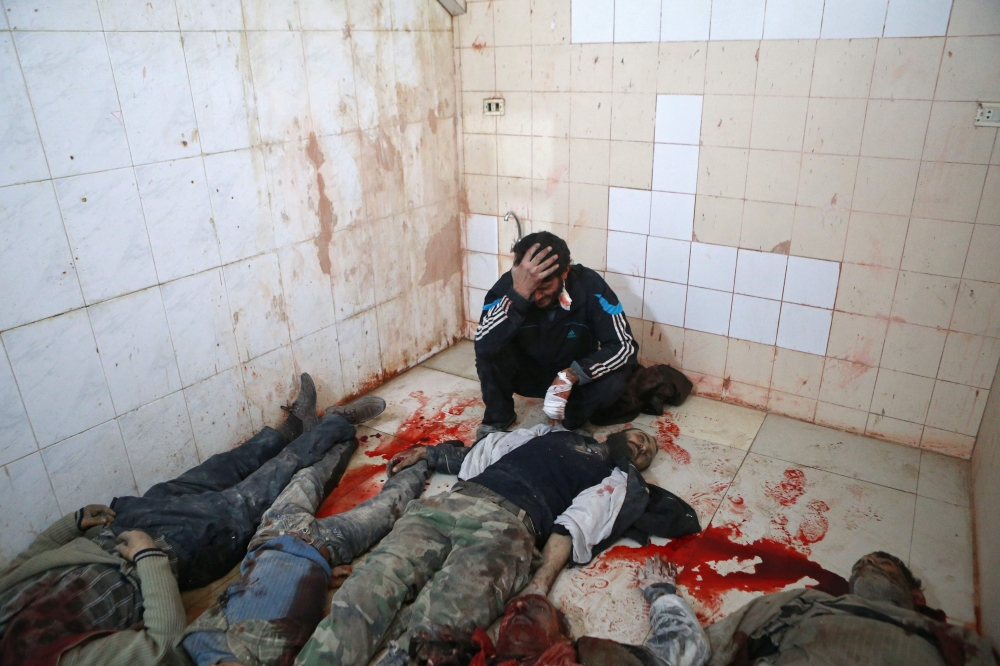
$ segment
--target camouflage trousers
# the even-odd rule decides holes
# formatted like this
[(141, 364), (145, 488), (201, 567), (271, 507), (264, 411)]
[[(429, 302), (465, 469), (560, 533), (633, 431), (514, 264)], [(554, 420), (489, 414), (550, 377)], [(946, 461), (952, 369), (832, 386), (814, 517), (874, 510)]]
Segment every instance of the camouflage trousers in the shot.
[(411, 502), (394, 527), (333, 596), (329, 615), (322, 621), (296, 660), (296, 665), (335, 664), (339, 666), (365, 666), (382, 644), (405, 603), (412, 601), (404, 632), (397, 643), (403, 651), (408, 650), (410, 637), (420, 630), (432, 631), (445, 626), (458, 635), (469, 635), (476, 627), (486, 627), (503, 614), (506, 601), (530, 581), (535, 539), (517, 517), (492, 502), (447, 492), (439, 496)]

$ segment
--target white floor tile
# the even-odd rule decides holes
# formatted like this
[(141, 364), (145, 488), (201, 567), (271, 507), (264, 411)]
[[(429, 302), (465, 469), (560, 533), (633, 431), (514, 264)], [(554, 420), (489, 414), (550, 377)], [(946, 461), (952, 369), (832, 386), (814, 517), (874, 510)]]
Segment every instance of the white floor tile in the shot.
[(665, 417), (655, 417), (641, 414), (634, 422), (659, 428), (662, 423), (675, 423), (680, 430), (680, 434), (690, 437), (743, 450), (749, 449), (766, 416), (765, 412), (755, 410), (696, 396), (690, 396), (680, 407), (670, 407)]
[(751, 451), (758, 454), (909, 492), (916, 492), (920, 462), (920, 451), (914, 448), (890, 443), (798, 421), (769, 413), (756, 436)]
[(971, 514), (969, 508), (924, 497), (917, 497), (912, 543), (908, 563), (915, 576), (922, 580), (927, 605), (944, 610), (950, 621), (962, 624), (975, 622), (974, 587)]
[(961, 506), (970, 506), (969, 476), (971, 468), (969, 461), (928, 451), (921, 451), (919, 480), (917, 492), (920, 496), (943, 501)]
[(469, 340), (460, 340), (452, 346), (427, 360), (421, 366), (461, 377), (477, 382), (479, 381), (475, 363), (475, 347), (473, 342)]

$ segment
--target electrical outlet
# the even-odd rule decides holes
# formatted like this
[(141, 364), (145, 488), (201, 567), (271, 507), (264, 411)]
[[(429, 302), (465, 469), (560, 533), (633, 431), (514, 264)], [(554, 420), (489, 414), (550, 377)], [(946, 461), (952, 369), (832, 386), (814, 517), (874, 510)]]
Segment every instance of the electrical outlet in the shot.
[(484, 100), (484, 115), (494, 115), (492, 116), (504, 115), (504, 98), (489, 98)]
[(987, 127), (1000, 127), (1000, 103), (980, 103), (974, 122), (974, 126)]

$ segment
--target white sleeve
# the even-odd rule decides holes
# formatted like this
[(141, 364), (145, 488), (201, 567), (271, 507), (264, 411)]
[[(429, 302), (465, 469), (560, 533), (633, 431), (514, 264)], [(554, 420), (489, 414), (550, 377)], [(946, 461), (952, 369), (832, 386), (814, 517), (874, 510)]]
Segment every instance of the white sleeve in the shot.
[(586, 489), (577, 496), (572, 503), (554, 522), (566, 528), (572, 537), (574, 562), (581, 564), (589, 562), (592, 557), (592, 548), (610, 535), (626, 496), (628, 476), (619, 469), (615, 470), (599, 484)]
[(458, 476), (459, 480), (468, 480), (480, 474), (489, 466), (496, 462), (505, 455), (518, 448), (531, 440), (552, 430), (550, 425), (540, 424), (528, 429), (518, 429), (511, 432), (497, 432), (489, 434), (477, 443), (465, 458), (460, 469)]

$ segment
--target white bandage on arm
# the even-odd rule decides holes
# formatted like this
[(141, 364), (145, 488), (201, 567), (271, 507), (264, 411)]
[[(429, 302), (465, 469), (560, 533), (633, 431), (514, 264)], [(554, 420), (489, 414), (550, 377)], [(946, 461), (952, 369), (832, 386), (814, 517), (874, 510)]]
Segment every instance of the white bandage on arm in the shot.
[(557, 421), (563, 420), (565, 413), (565, 409), (573, 384), (569, 379), (565, 371), (560, 371), (551, 386), (547, 389), (543, 405), (543, 411), (550, 418)]

